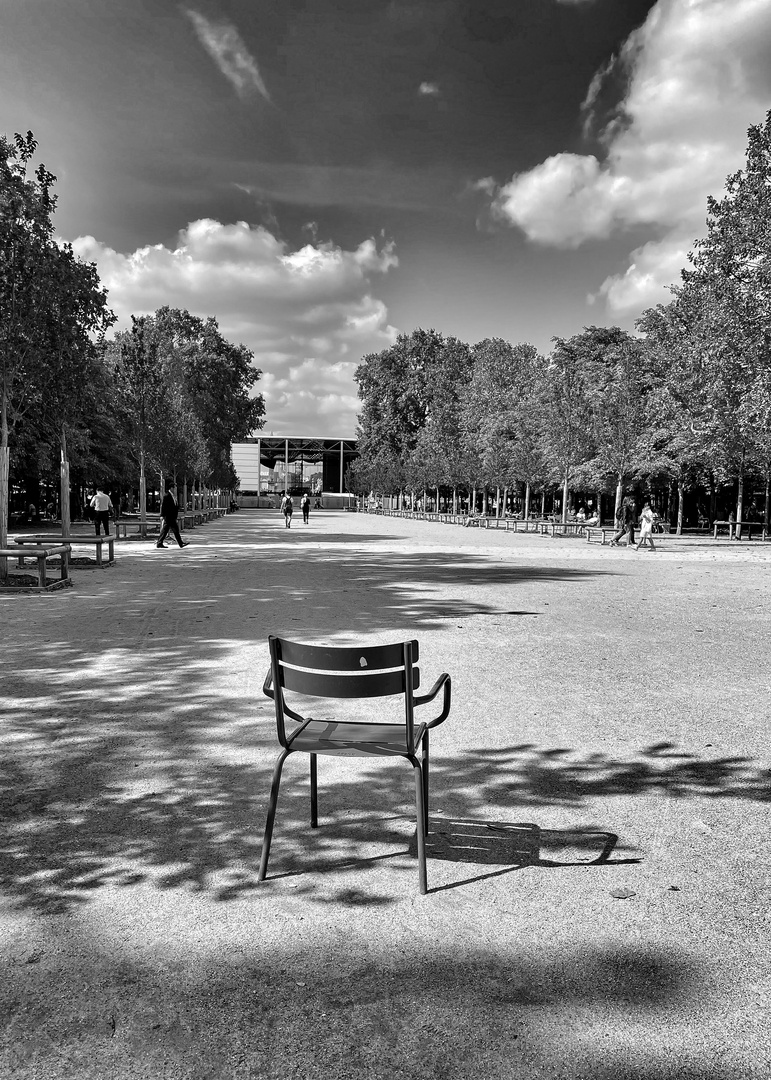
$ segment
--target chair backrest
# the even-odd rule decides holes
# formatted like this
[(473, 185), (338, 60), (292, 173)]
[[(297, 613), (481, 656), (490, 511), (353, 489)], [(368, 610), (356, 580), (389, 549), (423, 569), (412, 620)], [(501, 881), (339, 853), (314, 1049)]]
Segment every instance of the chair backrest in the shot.
[(406, 746), (413, 747), (413, 692), (420, 686), (420, 672), (416, 665), (419, 657), (419, 646), (416, 640), (384, 645), (364, 647), (317, 646), (298, 643), (270, 635), (269, 642), (279, 742), (285, 745), (284, 716), (284, 690), (307, 696), (334, 698), (367, 698), (403, 695), (405, 704)]

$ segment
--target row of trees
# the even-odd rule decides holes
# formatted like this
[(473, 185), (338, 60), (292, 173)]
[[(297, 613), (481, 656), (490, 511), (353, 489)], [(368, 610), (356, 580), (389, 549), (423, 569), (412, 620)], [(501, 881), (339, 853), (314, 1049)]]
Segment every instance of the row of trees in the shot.
[(12, 477), (60, 475), (62, 528), (69, 529), (71, 467), (82, 482), (139, 489), (141, 510), (144, 506), (146, 473), (202, 481), (211, 487), (232, 488), (237, 484), (231, 460), (231, 445), (261, 425), (265, 402), (252, 390), (260, 375), (247, 348), (226, 341), (213, 318), (201, 319), (186, 312), (163, 307), (153, 315), (132, 319), (132, 327), (107, 340), (106, 333), (116, 322), (94, 266), (77, 259), (70, 246), (56, 242), (53, 225), (56, 197), (52, 191), (55, 177), (42, 165), (31, 171), (37, 144), (30, 132), (11, 141), (0, 137), (0, 548), (7, 546), (8, 511)]
[(645, 311), (637, 324), (637, 337), (620, 329), (591, 326), (571, 338), (556, 338), (549, 356), (541, 356), (533, 346), (489, 338), (472, 346), (423, 328), (399, 337), (391, 348), (365, 357), (356, 374), (362, 406), (358, 436), (360, 455), (350, 481), (357, 490), (390, 493), (442, 488), (457, 490), (522, 488), (527, 514), (531, 492), (562, 487), (562, 515), (567, 516), (570, 490), (614, 493), (617, 509), (625, 489), (636, 485), (651, 493), (677, 485), (680, 526), (685, 494), (699, 485), (711, 491), (713, 504), (718, 484), (737, 484), (736, 518), (743, 520), (745, 479), (760, 476), (766, 485), (765, 513), (768, 524), (771, 459), (771, 111), (764, 124), (750, 129), (746, 167), (728, 178), (724, 198), (708, 200), (707, 237), (697, 242), (670, 302)]

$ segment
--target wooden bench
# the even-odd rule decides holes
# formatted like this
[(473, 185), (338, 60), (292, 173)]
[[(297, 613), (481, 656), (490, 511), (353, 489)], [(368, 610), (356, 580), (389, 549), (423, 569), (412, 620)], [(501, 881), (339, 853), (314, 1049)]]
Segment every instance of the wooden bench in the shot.
[(562, 536), (579, 535), (587, 528), (583, 523), (571, 522), (540, 522), (540, 535), (550, 535), (551, 537)]
[(127, 539), (129, 535), (128, 530), (129, 526), (136, 527), (136, 535), (144, 538), (148, 533), (160, 532), (162, 522), (159, 515), (146, 515), (143, 523), (138, 514), (134, 515), (123, 515), (123, 520), (115, 520), (115, 532), (118, 539)]
[[(205, 519), (202, 511), (179, 511), (177, 522), (181, 532), (194, 528), (196, 524), (203, 524)], [(137, 517), (115, 522), (115, 531), (117, 539), (127, 539), (129, 526), (136, 527), (137, 531), (136, 535), (142, 536), (142, 524), (138, 516)], [(163, 523), (162, 518), (158, 515), (148, 515), (145, 519), (145, 526), (144, 531), (145, 535), (159, 533)]]
[(728, 531), (728, 539), (742, 540), (746, 529), (746, 539), (751, 541), (753, 529), (760, 534), (760, 539), (764, 541), (769, 538), (763, 522), (752, 522), (716, 521), (712, 524), (714, 528), (713, 539), (718, 540), (718, 528), (725, 527)]
[(527, 518), (529, 519), (515, 518), (508, 518), (501, 521), (507, 531), (521, 532), (539, 532), (542, 521), (539, 519)]
[(603, 545), (611, 539), (618, 531), (617, 527), (597, 526), (584, 526), (586, 537), (588, 543), (598, 542)]
[[(55, 544), (35, 546), (18, 545), (18, 541), (14, 547), (0, 548), (0, 557), (17, 559), (19, 568), (25, 568), (25, 558), (34, 558), (37, 562), (38, 586), (36, 591), (48, 591), (72, 585), (69, 573), (69, 547), (65, 544)], [(60, 579), (48, 583), (46, 561), (50, 557), (60, 555), (61, 561)]]
[[(114, 561), (114, 536), (105, 536), (55, 535), (35, 534), (15, 537), (15, 542), (18, 546), (23, 547), (53, 543), (70, 547), (74, 545), (89, 546), (94, 546), (97, 566), (111, 565)], [(107, 546), (108, 555), (106, 565), (103, 558), (103, 545)], [(19, 554), (19, 566), (23, 565), (23, 556)]]

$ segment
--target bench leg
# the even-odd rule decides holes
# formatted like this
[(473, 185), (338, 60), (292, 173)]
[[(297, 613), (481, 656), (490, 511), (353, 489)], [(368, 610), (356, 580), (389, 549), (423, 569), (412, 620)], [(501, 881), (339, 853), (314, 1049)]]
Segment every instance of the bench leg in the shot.
[(46, 588), (47, 583), (46, 574), (46, 555), (44, 554), (37, 557), (38, 565), (39, 584), (41, 588)]

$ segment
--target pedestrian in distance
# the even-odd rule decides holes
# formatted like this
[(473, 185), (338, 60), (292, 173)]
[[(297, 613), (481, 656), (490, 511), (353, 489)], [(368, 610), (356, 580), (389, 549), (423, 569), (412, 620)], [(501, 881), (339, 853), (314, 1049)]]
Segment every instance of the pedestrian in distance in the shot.
[(178, 524), (178, 515), (179, 509), (176, 496), (176, 489), (172, 483), (167, 489), (162, 501), (161, 512), (163, 523), (159, 537), (155, 548), (165, 548), (164, 540), (170, 531), (181, 549), (189, 544), (182, 540)]
[(113, 505), (109, 496), (101, 490), (98, 486), (96, 493), (90, 501), (90, 507), (94, 512), (94, 519), (96, 536), (100, 536), (100, 526), (104, 526), (104, 532), (105, 536), (110, 536), (109, 523), (109, 517), (110, 513), (113, 509)]
[(281, 510), (285, 518), (285, 528), (291, 528), (291, 523), (293, 511), (293, 505), (292, 500), (288, 493), (285, 493), (281, 504)]
[(303, 517), (303, 523), (309, 523), (310, 503), (310, 495), (306, 492), (303, 496), (301, 502), (301, 506)]
[(635, 549), (639, 551), (640, 547), (649, 544), (651, 552), (656, 550), (652, 537), (652, 532), (655, 519), (655, 516), (649, 502), (646, 502), (641, 513), (639, 539)]
[(634, 537), (635, 507), (633, 498), (629, 497), (623, 501), (616, 516), (617, 533), (615, 534), (610, 543), (611, 547), (617, 546), (623, 536), (627, 535), (627, 547), (634, 546)]
[(619, 541), (622, 539), (626, 531), (624, 521), (624, 505), (622, 500), (615, 515), (615, 522), (616, 532), (610, 541), (610, 547), (618, 546)]

